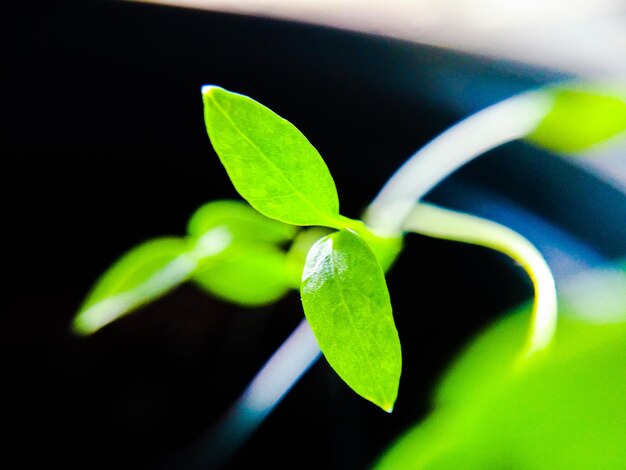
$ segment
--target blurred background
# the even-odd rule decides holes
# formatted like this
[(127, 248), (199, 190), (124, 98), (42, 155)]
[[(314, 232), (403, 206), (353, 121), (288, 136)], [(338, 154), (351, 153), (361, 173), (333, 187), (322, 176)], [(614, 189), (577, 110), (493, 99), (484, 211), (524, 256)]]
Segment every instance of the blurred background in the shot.
[[(1, 336), (3, 389), (0, 467), (9, 469), (59, 465), (86, 468), (183, 468), (177, 458), (210, 428), (303, 317), (297, 292), (271, 307), (252, 310), (225, 304), (188, 286), (87, 338), (73, 338), (67, 327), (94, 280), (123, 252), (147, 238), (183, 234), (187, 218), (198, 205), (215, 198), (238, 198), (204, 133), (200, 86), (209, 83), (249, 95), (294, 123), (322, 153), (337, 183), (343, 213), (356, 218), (400, 164), (416, 150), (463, 117), (509, 96), (547, 83), (574, 78), (626, 82), (626, 9), (623, 1), (466, 1), (304, 2), (195, 0), (155, 3), (68, 0), (18, 3), (4, 16), (2, 32), (2, 102), (5, 116), (0, 144), (5, 168), (5, 303)], [(501, 312), (531, 297), (532, 290), (522, 271), (501, 255), (477, 248), (410, 235), (403, 256), (387, 277), (404, 354), (404, 371), (395, 413), (388, 415), (353, 394), (321, 359), (227, 466), (232, 469), (266, 464), (276, 468), (323, 465), (327, 468), (365, 468), (400, 432), (427, 413), (432, 385), (462, 346)], [(626, 163), (624, 150), (609, 146), (588, 157), (565, 159), (517, 142), (503, 147), (466, 166), (428, 195), (430, 201), (493, 218), (522, 232), (544, 252), (560, 283), (577, 272), (626, 255)]]

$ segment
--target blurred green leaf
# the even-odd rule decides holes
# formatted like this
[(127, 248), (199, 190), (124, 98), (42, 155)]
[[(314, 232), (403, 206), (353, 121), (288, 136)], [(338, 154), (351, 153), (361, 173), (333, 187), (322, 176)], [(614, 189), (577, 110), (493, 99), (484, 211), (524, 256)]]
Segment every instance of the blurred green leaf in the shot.
[[(581, 320), (586, 315), (564, 300), (554, 342), (549, 349), (523, 361), (519, 354), (527, 332), (530, 307), (521, 308), (501, 320), (472, 343), (451, 368), (437, 391), (435, 413), (399, 439), (377, 463), (376, 468), (402, 469), (495, 468), (520, 469), (603, 469), (624, 468), (626, 461), (626, 321), (600, 324)], [(622, 320), (626, 315), (626, 305), (622, 305)], [(599, 295), (595, 301), (601, 305), (604, 299)]]
[(286, 254), (280, 250), (268, 245), (238, 245), (230, 248), (219, 258), (219, 262), (211, 263), (193, 276), (193, 281), (208, 292), (236, 304), (247, 306), (260, 306), (275, 302), (287, 293), (291, 286), (287, 275), (285, 263)]
[(301, 296), (306, 317), (328, 362), (343, 380), (357, 393), (386, 411), (391, 412), (397, 395), (401, 370), (401, 349), (397, 331), (393, 320), (392, 309), (383, 272), (373, 252), (361, 238), (352, 232), (343, 230), (324, 237), (313, 246), (308, 254), (302, 279)]
[(232, 200), (219, 200), (205, 203), (193, 213), (188, 224), (188, 233), (193, 237), (200, 237), (208, 231), (218, 227), (226, 227), (233, 241), (242, 243), (251, 242), (281, 243), (291, 240), (297, 231), (296, 227), (265, 217), (244, 202)]
[(297, 128), (264, 106), (248, 97), (230, 92), (216, 86), (206, 86), (202, 89), (206, 127), (213, 146), (237, 191), (257, 210), (268, 217), (295, 225), (314, 225), (338, 227), (339, 206), (336, 188), (329, 170), (317, 151)]
[(553, 97), (553, 105), (551, 109), (535, 130), (525, 138), (530, 142), (553, 151), (563, 153), (577, 153), (585, 150), (594, 145), (601, 143), (626, 131), (626, 88), (618, 89), (586, 88), (582, 85), (572, 86), (562, 85), (549, 88), (544, 92)]
[(159, 297), (187, 280), (197, 265), (195, 258), (188, 254), (189, 246), (185, 240), (176, 238), (162, 238), (146, 242), (132, 249), (124, 255), (100, 277), (87, 297), (72, 325), (75, 332), (82, 334), (90, 334), (118, 318)]

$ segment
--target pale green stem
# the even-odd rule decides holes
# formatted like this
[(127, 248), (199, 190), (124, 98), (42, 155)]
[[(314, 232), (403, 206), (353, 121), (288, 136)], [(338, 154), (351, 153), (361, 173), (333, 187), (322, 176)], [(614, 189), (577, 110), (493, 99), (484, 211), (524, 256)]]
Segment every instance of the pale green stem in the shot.
[(404, 228), (404, 222), (411, 212), (415, 204), (428, 192), (453, 172), (475, 158), (500, 145), (523, 137), (535, 129), (552, 105), (552, 99), (545, 93), (531, 92), (516, 96), (489, 107), (469, 117), (450, 128), (426, 145), (405, 162), (388, 181), (367, 209), (364, 219), (370, 229), (381, 236), (400, 236)]
[(525, 352), (527, 356), (548, 346), (553, 336), (556, 327), (557, 309), (557, 299), (555, 283), (551, 271), (541, 253), (525, 238), (513, 230), (491, 221), (467, 214), (446, 209), (428, 203), (420, 203), (414, 207), (405, 224), (405, 230), (437, 238), (462, 242), (494, 249), (508, 256), (521, 265), (532, 281), (535, 293), (532, 314), (531, 326)]
[[(437, 137), (407, 160), (385, 185), (366, 211), (365, 220), (369, 228), (381, 236), (400, 236), (406, 229), (409, 218), (426, 231), (427, 227), (420, 223), (412, 213), (422, 197), (449, 175), (470, 161), (486, 152), (503, 144), (524, 137), (534, 130), (552, 107), (553, 99), (547, 93), (529, 92), (511, 98), (484, 109), (460, 122)], [(493, 223), (485, 223), (480, 219), (465, 219), (476, 227), (473, 243), (480, 244), (499, 243), (491, 247), (510, 255), (514, 253), (516, 260), (526, 267), (533, 280), (535, 291), (541, 298), (535, 298), (535, 306), (530, 331), (529, 352), (544, 348), (552, 338), (556, 323), (556, 297), (552, 273), (537, 249), (517, 233)], [(459, 241), (466, 241), (458, 228), (452, 232)]]

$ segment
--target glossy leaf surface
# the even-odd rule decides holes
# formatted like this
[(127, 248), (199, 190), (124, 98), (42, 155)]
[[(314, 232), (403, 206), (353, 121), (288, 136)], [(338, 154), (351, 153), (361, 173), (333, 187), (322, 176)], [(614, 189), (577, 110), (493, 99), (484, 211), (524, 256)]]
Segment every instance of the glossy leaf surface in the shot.
[(268, 217), (295, 225), (337, 226), (339, 206), (335, 184), (325, 163), (317, 151), (297, 128), (261, 104), (245, 96), (229, 92), (219, 87), (206, 86), (202, 89), (204, 104), (205, 124), (213, 146), (237, 191), (257, 210)]
[(309, 251), (314, 244), (322, 238), (333, 232), (332, 229), (321, 227), (312, 227), (301, 231), (297, 234), (289, 248), (286, 258), (288, 275), (293, 285), (299, 290), (300, 287), (304, 268)]
[(383, 272), (371, 250), (363, 240), (351, 231), (343, 230), (325, 237), (315, 244), (308, 254), (302, 279), (301, 294), (306, 317), (328, 362), (338, 374), (355, 392), (389, 412), (392, 411), (397, 394), (401, 370), (401, 349), (397, 331), (393, 319), (391, 305)]

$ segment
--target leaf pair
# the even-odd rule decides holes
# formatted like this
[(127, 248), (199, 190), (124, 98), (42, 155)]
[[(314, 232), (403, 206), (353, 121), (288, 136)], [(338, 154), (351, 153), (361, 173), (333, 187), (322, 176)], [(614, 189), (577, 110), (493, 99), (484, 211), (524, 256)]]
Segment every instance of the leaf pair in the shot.
[(253, 207), (266, 216), (292, 225), (328, 227), (339, 230), (319, 240), (308, 253), (302, 277), (301, 294), (305, 315), (327, 360), (337, 373), (354, 391), (387, 411), (391, 411), (397, 395), (401, 368), (401, 350), (383, 271), (373, 248), (387, 266), (397, 253), (397, 241), (382, 240), (369, 233), (363, 224), (340, 215), (337, 191), (330, 172), (318, 152), (293, 125), (254, 100), (213, 86), (205, 86), (202, 90), (207, 130), (213, 146), (236, 189)]
[(276, 245), (292, 239), (295, 234), (295, 227), (266, 218), (241, 201), (213, 201), (199, 208), (190, 219), (187, 238), (168, 237), (148, 241), (132, 249), (124, 255), (100, 277), (85, 301), (73, 323), (73, 330), (80, 334), (90, 334), (117, 319), (160, 297), (186, 281), (192, 281), (212, 294), (227, 300), (246, 306), (255, 306), (274, 302), (286, 293), (290, 286), (286, 268), (286, 254)]

